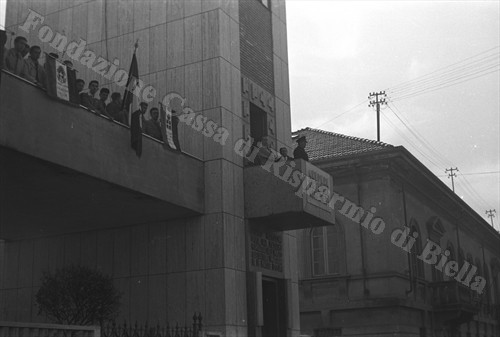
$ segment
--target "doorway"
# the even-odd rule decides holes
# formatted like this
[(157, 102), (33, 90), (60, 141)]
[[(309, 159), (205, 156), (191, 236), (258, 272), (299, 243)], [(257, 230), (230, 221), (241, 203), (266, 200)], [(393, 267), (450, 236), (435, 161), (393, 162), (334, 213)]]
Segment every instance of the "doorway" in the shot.
[(263, 314), (263, 318), (262, 337), (277, 337), (286, 336), (286, 316), (285, 289), (283, 280), (264, 277), (262, 278)]

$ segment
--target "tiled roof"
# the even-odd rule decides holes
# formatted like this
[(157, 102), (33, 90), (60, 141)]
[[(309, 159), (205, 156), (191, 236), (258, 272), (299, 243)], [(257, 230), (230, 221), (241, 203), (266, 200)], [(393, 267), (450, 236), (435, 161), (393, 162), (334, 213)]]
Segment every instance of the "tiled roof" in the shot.
[(332, 158), (337, 158), (354, 155), (378, 151), (390, 148), (394, 148), (394, 146), (382, 142), (349, 136), (332, 132), (317, 129), (305, 128), (292, 133), (292, 138), (295, 139), (299, 136), (306, 136), (307, 144), (305, 149), (311, 161)]

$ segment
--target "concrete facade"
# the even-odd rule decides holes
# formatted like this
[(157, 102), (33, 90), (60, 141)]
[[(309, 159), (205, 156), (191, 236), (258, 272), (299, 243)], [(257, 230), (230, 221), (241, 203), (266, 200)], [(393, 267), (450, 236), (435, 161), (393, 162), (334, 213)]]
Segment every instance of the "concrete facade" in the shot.
[[(313, 159), (313, 163), (333, 176), (335, 192), (351, 204), (336, 203), (335, 226), (298, 230), (299, 274), (301, 330), (303, 334), (314, 336), (454, 336), (500, 336), (500, 234), (496, 231), (406, 150), (401, 147), (388, 147), (362, 151), (356, 154), (340, 154), (341, 143), (351, 144), (348, 148), (355, 149), (361, 141), (368, 149), (378, 142), (363, 140), (318, 130), (305, 129), (298, 133), (306, 135), (312, 144), (317, 134), (331, 138), (332, 148)], [(478, 267), (477, 274), (486, 278), (486, 285), (481, 295), (466, 286), (436, 269), (437, 264), (426, 263), (416, 257), (424, 251), (429, 239), (444, 250), (451, 251), (447, 261), (457, 261), (460, 269), (467, 261)], [(406, 225), (419, 234), (410, 254), (391, 242), (399, 230)], [(370, 226), (362, 226), (369, 210), (386, 223), (382, 233), (374, 233)], [(313, 156), (323, 150), (312, 146)], [(338, 155), (327, 155), (338, 151)], [(360, 217), (356, 221), (356, 211)], [(321, 139), (322, 144), (329, 143)]]
[[(245, 216), (243, 158), (234, 151), (235, 141), (252, 135), (251, 108), (265, 113), (263, 134), (269, 137), (273, 147), (290, 146), (290, 108), (286, 38), (285, 1), (231, 1), (227, 0), (145, 1), (32, 1), (7, 2), (7, 28), (11, 33), (7, 48), (16, 35), (26, 36), (30, 45), (38, 45), (46, 52), (58, 52), (62, 59), (69, 59), (49, 37), (48, 31), (65, 36), (68, 42), (85, 43), (85, 50), (111, 62), (128, 72), (135, 41), (139, 44), (137, 55), (140, 80), (156, 89), (156, 94), (149, 106), (156, 106), (166, 94), (174, 92), (186, 99), (185, 105), (229, 132), (224, 146), (191, 125), (180, 123), (179, 137), (183, 153), (171, 153), (150, 137), (143, 136), (143, 155), (139, 159), (129, 147), (129, 129), (82, 109), (51, 100), (39, 88), (13, 75), (3, 73), (0, 94), (2, 128), (2, 184), (8, 183), (10, 194), (2, 190), (2, 209), (9, 209), (8, 216), (0, 219), (0, 320), (42, 322), (45, 317), (38, 316), (34, 299), (42, 274), (72, 263), (88, 265), (112, 276), (117, 287), (124, 295), (119, 319), (165, 323), (169, 321), (190, 322), (194, 311), (202, 312), (205, 330), (221, 336), (270, 336), (277, 331), (284, 336), (299, 336), (299, 324), (295, 233), (272, 230)], [(81, 58), (73, 63), (80, 79), (99, 81), (102, 87), (123, 93), (124, 88), (83, 65)], [(268, 20), (267, 36), (256, 41), (265, 44), (266, 53), (253, 53), (246, 39), (261, 34), (250, 22), (255, 14)], [(274, 246), (272, 268), (269, 264), (252, 265), (250, 257), (256, 241), (260, 244)], [(253, 63), (264, 62), (271, 66), (265, 78), (251, 72)], [(42, 17), (37, 24), (24, 26), (30, 14)], [(279, 310), (277, 323), (273, 319), (266, 301)], [(243, 40), (247, 53), (239, 51)], [(270, 52), (270, 59), (258, 59)], [(239, 24), (244, 15), (246, 26)], [(258, 51), (265, 47), (253, 44)]]

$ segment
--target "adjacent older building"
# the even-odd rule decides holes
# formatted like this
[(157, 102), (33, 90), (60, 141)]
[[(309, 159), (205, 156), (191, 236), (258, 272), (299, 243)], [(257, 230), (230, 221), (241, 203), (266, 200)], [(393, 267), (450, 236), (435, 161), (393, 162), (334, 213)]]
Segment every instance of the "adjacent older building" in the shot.
[[(297, 230), (299, 264), (300, 312), (302, 333), (314, 336), (483, 336), (492, 337), (500, 335), (500, 234), (495, 230), (403, 147), (307, 128), (294, 133), (308, 138), (307, 149), (312, 163), (333, 176), (334, 186), (335, 225)], [(485, 285), (475, 282), (474, 274), (484, 277)], [(456, 261), (455, 268), (445, 265), (451, 261)], [(405, 239), (403, 232), (406, 226), (408, 235)], [(433, 253), (427, 258), (429, 250), (433, 246)]]
[[(251, 137), (257, 141), (267, 136), (273, 149), (289, 145), (291, 140), (285, 9), (285, 0), (208, 1), (170, 1), (144, 0), (112, 1), (11, 1), (7, 2), (8, 48), (16, 36), (26, 36), (29, 44), (41, 46), (43, 51), (58, 53), (60, 61), (71, 59), (79, 77), (86, 81), (97, 80), (111, 91), (123, 93), (135, 44), (139, 75), (138, 98), (156, 107), (168, 93), (177, 100), (173, 103), (167, 100), (166, 109), (182, 109), (193, 117), (179, 122), (179, 140), (182, 152), (165, 149), (162, 143), (148, 136), (142, 136), (142, 156), (138, 157), (130, 145), (130, 131), (127, 126), (91, 112), (83, 107), (51, 98), (38, 86), (3, 70), (0, 93), (0, 321), (43, 322), (46, 318), (38, 315), (35, 298), (42, 274), (70, 264), (86, 265), (110, 275), (123, 296), (119, 320), (165, 323), (169, 321), (190, 323), (193, 312), (201, 312), (205, 329), (212, 336), (298, 336), (299, 326), (296, 238), (289, 230), (312, 224), (322, 226), (333, 222), (330, 209), (307, 198), (301, 198), (289, 184), (257, 166), (246, 166), (241, 151), (235, 151), (239, 140)], [(309, 163), (298, 161), (295, 168), (305, 174), (323, 175), (330, 184), (329, 176)]]

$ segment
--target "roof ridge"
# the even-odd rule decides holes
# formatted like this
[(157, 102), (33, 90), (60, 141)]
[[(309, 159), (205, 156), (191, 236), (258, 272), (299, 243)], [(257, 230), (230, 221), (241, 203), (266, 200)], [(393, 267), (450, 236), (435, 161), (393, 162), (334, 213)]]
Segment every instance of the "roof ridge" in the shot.
[(384, 142), (357, 137), (338, 133), (335, 132), (318, 129), (307, 127), (302, 129), (292, 132), (292, 134), (296, 134), (302, 132), (306, 130), (308, 131), (312, 131), (320, 133), (327, 134), (353, 140), (361, 141), (366, 143), (375, 144), (386, 147), (395, 147), (391, 144), (389, 144)]

